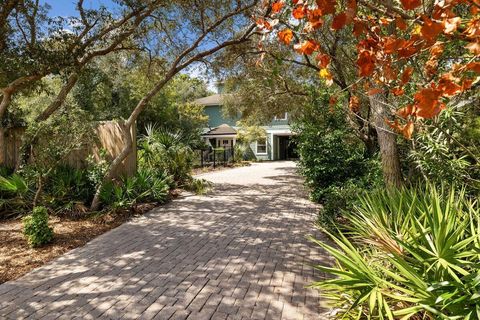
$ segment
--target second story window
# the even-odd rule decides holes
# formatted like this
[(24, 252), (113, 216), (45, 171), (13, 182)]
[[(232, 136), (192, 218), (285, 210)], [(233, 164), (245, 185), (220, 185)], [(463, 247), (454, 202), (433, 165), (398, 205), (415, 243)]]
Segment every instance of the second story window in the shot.
[(274, 118), (275, 121), (283, 121), (287, 120), (288, 115), (287, 115), (286, 111), (285, 113), (276, 115)]

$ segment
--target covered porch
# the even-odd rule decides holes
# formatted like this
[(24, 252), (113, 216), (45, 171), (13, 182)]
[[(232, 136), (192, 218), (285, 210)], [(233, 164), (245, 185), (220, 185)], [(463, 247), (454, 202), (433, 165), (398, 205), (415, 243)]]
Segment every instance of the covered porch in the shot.
[(226, 124), (223, 124), (215, 128), (211, 129), (202, 135), (205, 140), (205, 142), (213, 148), (222, 148), (229, 149), (234, 147), (236, 143), (237, 135), (237, 131), (232, 127)]

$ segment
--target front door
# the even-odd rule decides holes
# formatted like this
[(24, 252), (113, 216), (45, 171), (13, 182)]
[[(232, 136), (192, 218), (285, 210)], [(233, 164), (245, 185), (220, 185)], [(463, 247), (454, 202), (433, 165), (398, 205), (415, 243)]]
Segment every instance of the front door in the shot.
[(279, 160), (287, 160), (288, 156), (288, 147), (289, 137), (287, 136), (279, 136)]
[(298, 158), (298, 156), (296, 152), (296, 145), (294, 141), (292, 140), (290, 136), (280, 136), (278, 137), (279, 141), (279, 160), (284, 160)]

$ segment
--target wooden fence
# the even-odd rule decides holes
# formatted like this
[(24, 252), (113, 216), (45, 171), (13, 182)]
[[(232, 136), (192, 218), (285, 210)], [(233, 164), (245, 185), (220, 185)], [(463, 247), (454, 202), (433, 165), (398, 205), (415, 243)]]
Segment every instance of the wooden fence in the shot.
[[(87, 156), (92, 155), (97, 162), (101, 159), (101, 149), (105, 150), (107, 160), (110, 161), (120, 153), (125, 144), (125, 139), (123, 135), (124, 130), (123, 123), (118, 121), (100, 122), (92, 134), (96, 135), (96, 141), (93, 145), (87, 146), (79, 150), (75, 150), (70, 153), (65, 160), (65, 164), (79, 169), (85, 168), (87, 164)], [(22, 145), (22, 140), (25, 130), (24, 128), (11, 128), (6, 130), (4, 137), (5, 137), (3, 145), (0, 145), (0, 165), (13, 168), (17, 163), (20, 156), (20, 149)], [(133, 146), (132, 151), (122, 163), (115, 175), (118, 176), (131, 176), (135, 175), (137, 168), (136, 126), (132, 126), (131, 130), (131, 134), (133, 142)]]

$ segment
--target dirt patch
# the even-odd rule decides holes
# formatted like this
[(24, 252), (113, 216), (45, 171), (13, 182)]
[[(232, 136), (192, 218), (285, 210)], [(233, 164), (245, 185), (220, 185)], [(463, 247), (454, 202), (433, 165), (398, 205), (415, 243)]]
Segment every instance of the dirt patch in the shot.
[(50, 217), (49, 225), (54, 229), (55, 237), (52, 243), (39, 248), (33, 249), (28, 246), (27, 242), (22, 233), (22, 223), (19, 219), (4, 221), (0, 221), (0, 283), (16, 279), (27, 273), (33, 269), (43, 265), (49, 261), (73, 249), (84, 245), (92, 239), (120, 225), (129, 220), (132, 216), (145, 213), (156, 206), (153, 204), (142, 204), (130, 209), (113, 213), (104, 214), (86, 219), (74, 220), (66, 218), (54, 217)]

